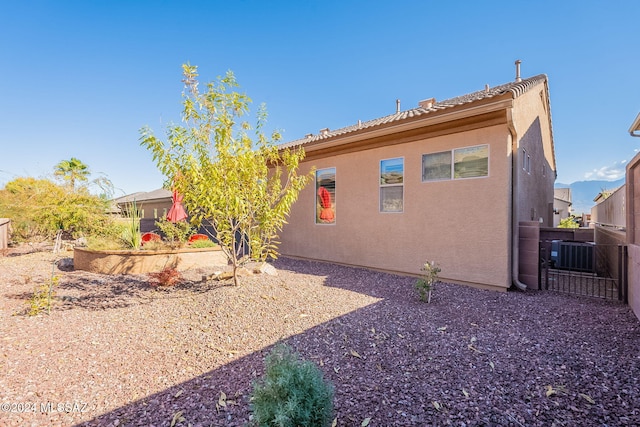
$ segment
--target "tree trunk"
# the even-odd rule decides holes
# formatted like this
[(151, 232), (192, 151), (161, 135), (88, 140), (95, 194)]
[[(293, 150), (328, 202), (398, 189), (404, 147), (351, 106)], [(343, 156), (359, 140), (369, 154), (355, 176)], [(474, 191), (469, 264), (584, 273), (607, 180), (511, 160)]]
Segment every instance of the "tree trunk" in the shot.
[(239, 286), (239, 280), (237, 272), (238, 272), (238, 267), (237, 263), (234, 262), (233, 267), (233, 280), (234, 286)]

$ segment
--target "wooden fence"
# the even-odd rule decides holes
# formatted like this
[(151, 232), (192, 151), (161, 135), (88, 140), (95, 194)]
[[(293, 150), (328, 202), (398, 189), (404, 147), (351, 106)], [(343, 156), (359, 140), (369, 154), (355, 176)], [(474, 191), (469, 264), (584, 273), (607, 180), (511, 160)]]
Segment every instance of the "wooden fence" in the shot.
[(6, 250), (8, 248), (9, 236), (10, 219), (6, 218), (0, 218), (0, 254), (3, 254)]

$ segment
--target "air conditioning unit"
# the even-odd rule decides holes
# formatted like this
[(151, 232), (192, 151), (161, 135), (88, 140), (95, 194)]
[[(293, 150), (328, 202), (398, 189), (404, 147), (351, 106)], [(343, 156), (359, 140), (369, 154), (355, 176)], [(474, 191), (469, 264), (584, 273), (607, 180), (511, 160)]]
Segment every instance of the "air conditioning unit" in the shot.
[(551, 250), (551, 260), (554, 268), (587, 272), (595, 272), (595, 243), (591, 242), (576, 242), (557, 240), (553, 240)]

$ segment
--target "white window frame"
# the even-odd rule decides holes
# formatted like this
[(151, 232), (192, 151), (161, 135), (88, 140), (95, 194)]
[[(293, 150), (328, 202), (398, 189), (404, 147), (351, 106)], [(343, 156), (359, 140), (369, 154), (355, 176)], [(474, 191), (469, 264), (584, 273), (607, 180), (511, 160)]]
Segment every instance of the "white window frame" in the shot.
[[(423, 183), (457, 180), (459, 180), (486, 178), (490, 176), (490, 144), (478, 144), (476, 145), (454, 148), (454, 149), (422, 154), (421, 161), (421, 179)], [(487, 174), (483, 175), (466, 177), (455, 177), (455, 152), (459, 150), (470, 149), (468, 148), (485, 147), (487, 148)], [(450, 173), (448, 178), (428, 179), (424, 179), (424, 162), (425, 156), (439, 154), (448, 152), (450, 155)]]
[(333, 170), (334, 176), (334, 187), (333, 200), (334, 204), (337, 208), (336, 186), (337, 178), (337, 167), (333, 166), (325, 167), (316, 170), (314, 174), (314, 187), (315, 191), (314, 202), (314, 224), (321, 226), (332, 226), (336, 224), (337, 220), (337, 216), (336, 209), (334, 209), (334, 218), (332, 222), (325, 222), (319, 221), (318, 216), (317, 196), (318, 188), (318, 173), (324, 171)]
[(522, 151), (523, 158), (522, 161), (522, 166), (523, 170), (529, 174), (531, 173), (531, 157), (527, 151), (523, 148)]

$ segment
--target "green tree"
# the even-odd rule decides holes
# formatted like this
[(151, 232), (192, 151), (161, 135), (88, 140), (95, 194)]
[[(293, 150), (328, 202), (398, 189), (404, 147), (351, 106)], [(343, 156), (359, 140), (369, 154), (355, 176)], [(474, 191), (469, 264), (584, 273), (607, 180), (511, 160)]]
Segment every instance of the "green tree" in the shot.
[(579, 228), (580, 226), (577, 219), (572, 215), (568, 217), (560, 220), (559, 224), (557, 228)]
[(281, 137), (277, 131), (266, 137), (263, 129), (266, 119), (266, 110), (263, 105), (259, 110), (255, 128), (242, 118), (249, 112), (250, 98), (236, 91), (238, 85), (232, 71), (208, 84), (204, 93), (199, 90), (197, 67), (185, 63), (183, 67), (184, 83), (182, 120), (185, 125), (173, 125), (168, 127), (166, 143), (157, 138), (148, 127), (141, 129), (141, 145), (150, 150), (159, 169), (168, 179), (173, 188), (184, 196), (183, 202), (196, 222), (207, 221), (213, 228), (216, 239), (233, 267), (234, 284), (238, 284), (237, 269), (250, 259), (263, 261), (270, 257), (277, 258), (277, 235), (285, 222), (291, 207), (311, 175), (298, 175), (299, 162), (305, 157), (302, 149), (278, 149), (276, 143)]
[(63, 187), (47, 179), (18, 178), (7, 183), (4, 189), (0, 190), (0, 217), (7, 217), (12, 219), (12, 241), (27, 241), (53, 238), (60, 229), (66, 231), (74, 236), (94, 234), (99, 235), (105, 235), (111, 233), (113, 229), (113, 222), (106, 212), (108, 202), (102, 198), (90, 194), (86, 191), (72, 191), (67, 187)]
[(55, 176), (62, 178), (62, 180), (68, 183), (73, 191), (76, 187), (76, 183), (83, 182), (87, 182), (90, 172), (88, 166), (78, 159), (73, 157), (69, 160), (63, 160), (55, 166), (54, 171)]

